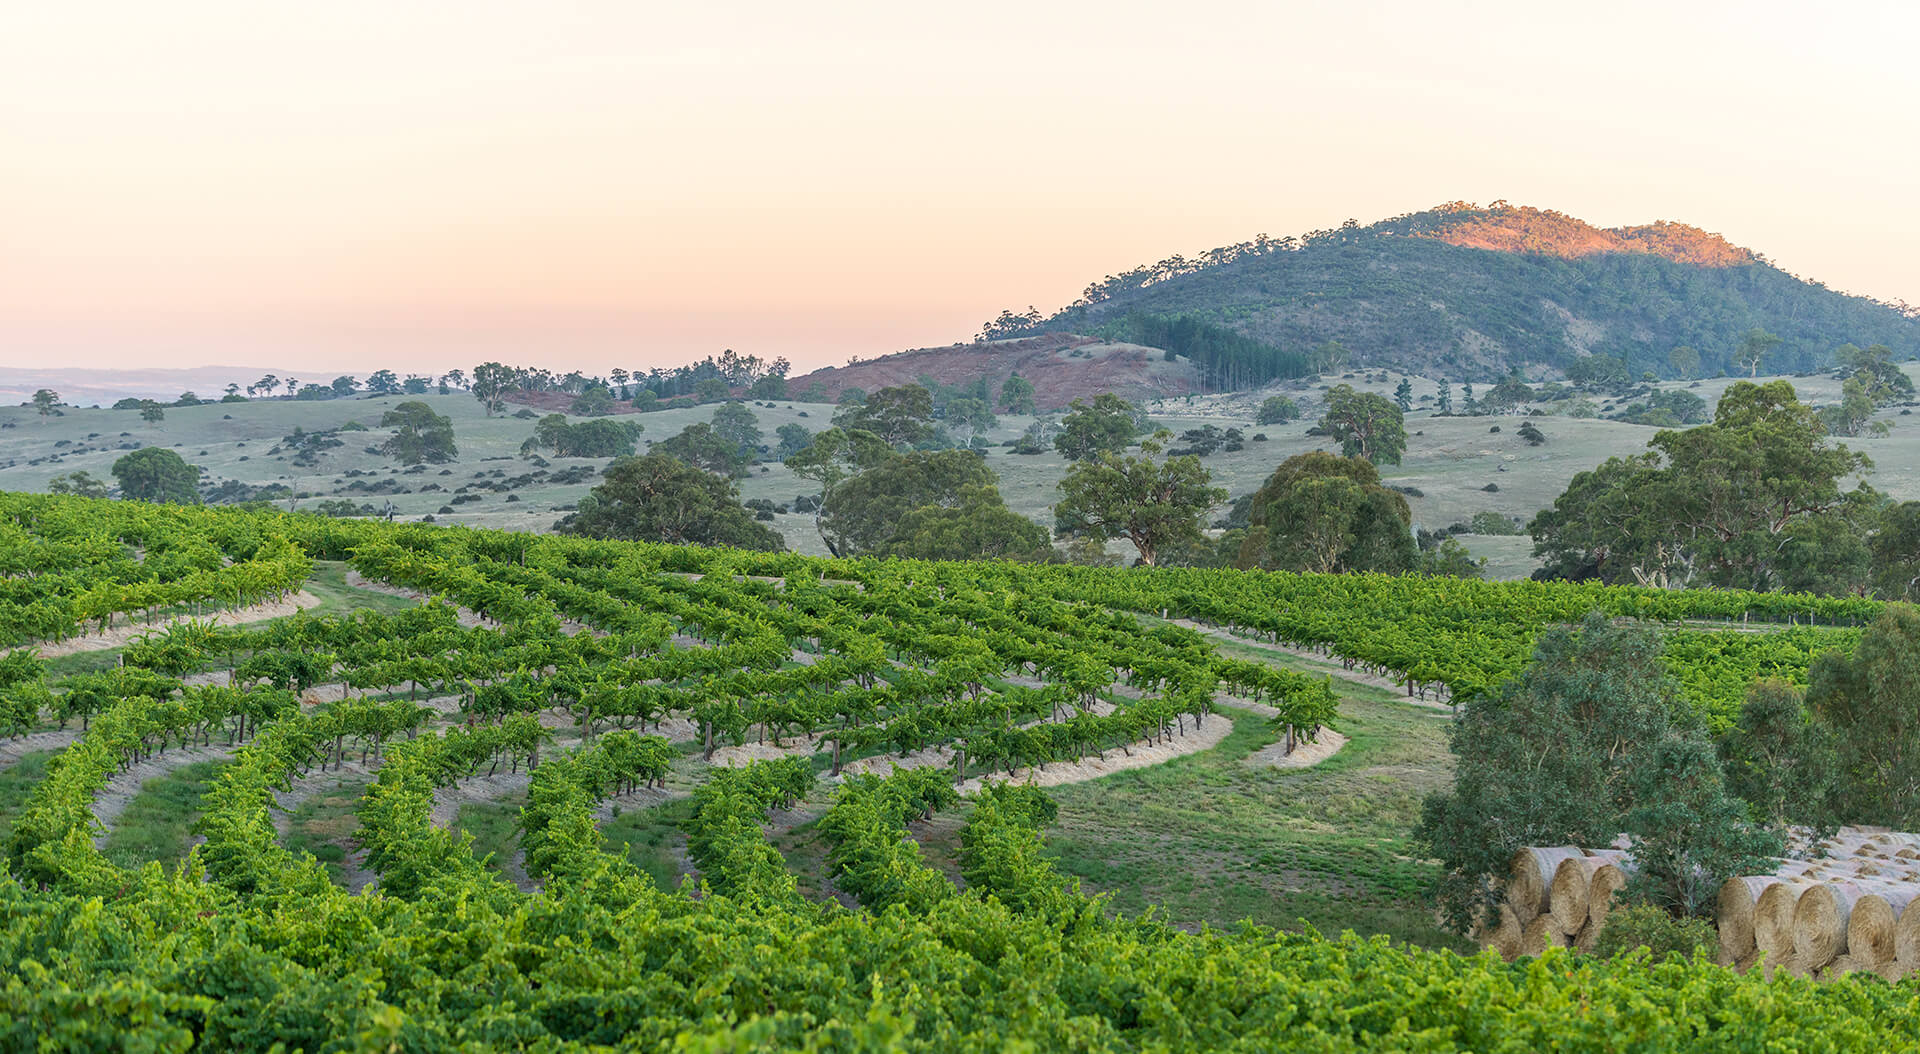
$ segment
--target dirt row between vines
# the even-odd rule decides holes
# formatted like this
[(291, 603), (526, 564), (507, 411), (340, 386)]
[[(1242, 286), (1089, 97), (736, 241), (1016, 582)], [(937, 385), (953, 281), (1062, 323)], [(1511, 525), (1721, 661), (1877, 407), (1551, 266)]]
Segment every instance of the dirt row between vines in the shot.
[(87, 652), (123, 647), (149, 633), (162, 632), (170, 627), (191, 622), (211, 622), (220, 626), (234, 626), (283, 618), (321, 604), (321, 599), (303, 590), (286, 598), (245, 607), (225, 609), (202, 616), (181, 615), (146, 623), (132, 623), (38, 645), (35, 652), (42, 658), (49, 659)]
[(1299, 659), (1320, 668), (1317, 672), (1324, 672), (1338, 679), (1395, 692), (1405, 704), (1452, 713), (1453, 707), (1447, 703), (1406, 695), (1405, 685), (1388, 678), (1362, 671), (1347, 669), (1341, 661), (1312, 650), (1243, 636), (1221, 628), (1186, 619), (1170, 619), (1171, 624), (1194, 630), (1212, 638)]

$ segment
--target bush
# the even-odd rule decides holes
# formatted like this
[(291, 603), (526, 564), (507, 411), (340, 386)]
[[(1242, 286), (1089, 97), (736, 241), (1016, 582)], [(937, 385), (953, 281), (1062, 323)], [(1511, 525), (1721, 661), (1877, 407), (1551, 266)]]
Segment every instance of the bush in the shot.
[(1679, 919), (1653, 905), (1633, 905), (1611, 911), (1592, 951), (1597, 958), (1612, 958), (1646, 947), (1656, 963), (1677, 955), (1683, 960), (1691, 959), (1696, 952), (1703, 951), (1712, 956), (1719, 945), (1712, 921), (1702, 918)]
[(1469, 528), (1471, 533), (1478, 535), (1511, 536), (1523, 533), (1519, 526), (1506, 516), (1492, 511), (1482, 511), (1473, 515)]
[(1285, 396), (1272, 396), (1263, 401), (1256, 414), (1256, 424), (1263, 425), (1286, 423), (1300, 416), (1299, 406), (1290, 398)]

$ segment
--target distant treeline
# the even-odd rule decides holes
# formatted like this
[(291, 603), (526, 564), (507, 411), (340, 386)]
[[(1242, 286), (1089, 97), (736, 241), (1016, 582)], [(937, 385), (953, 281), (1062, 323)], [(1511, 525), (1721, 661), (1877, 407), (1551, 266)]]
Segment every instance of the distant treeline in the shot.
[(1204, 386), (1211, 391), (1231, 391), (1257, 387), (1274, 380), (1301, 378), (1316, 372), (1308, 354), (1278, 347), (1192, 316), (1167, 316), (1132, 314), (1102, 326), (1098, 334), (1110, 339), (1156, 347), (1187, 358), (1201, 371)]

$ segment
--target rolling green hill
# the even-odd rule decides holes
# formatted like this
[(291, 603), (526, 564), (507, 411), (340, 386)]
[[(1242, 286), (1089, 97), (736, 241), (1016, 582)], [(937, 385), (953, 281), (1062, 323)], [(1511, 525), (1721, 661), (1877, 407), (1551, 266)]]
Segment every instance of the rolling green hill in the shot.
[[(1357, 364), (1474, 381), (1500, 377), (1516, 366), (1537, 374), (1592, 353), (1624, 359), (1632, 372), (1676, 376), (1668, 357), (1676, 346), (1691, 346), (1701, 355), (1700, 375), (1748, 373), (1732, 356), (1755, 327), (1781, 337), (1759, 372), (1788, 373), (1817, 369), (1840, 343), (1888, 345), (1900, 359), (1920, 353), (1920, 318), (1908, 311), (1803, 280), (1711, 233), (1674, 222), (1604, 230), (1560, 213), (1497, 203), (1487, 208), (1455, 203), (1365, 226), (1350, 221), (1340, 228), (1277, 240), (1265, 237), (1188, 258), (1177, 256), (1095, 282), (1078, 302), (1049, 317), (1007, 314), (988, 327), (989, 337), (1044, 331), (1071, 331), (1132, 340), (1143, 327), (1179, 318), (1225, 327), (1286, 354), (1303, 355), (1331, 340), (1343, 345)], [(1215, 389), (1243, 387), (1231, 375), (1209, 373)]]

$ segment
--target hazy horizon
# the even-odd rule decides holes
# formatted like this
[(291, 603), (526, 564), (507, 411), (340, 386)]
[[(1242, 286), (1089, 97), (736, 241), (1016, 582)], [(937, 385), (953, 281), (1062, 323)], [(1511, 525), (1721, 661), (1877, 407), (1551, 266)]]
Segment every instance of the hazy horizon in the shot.
[(1920, 299), (1920, 216), (1908, 189), (1919, 148), (1901, 134), (1920, 76), (1901, 53), (1920, 29), (1920, 12), (1865, 3), (1814, 19), (1738, 4), (1650, 5), (1568, 14), (1513, 3), (1452, 12), (1435, 5), (972, 5), (963, 11), (861, 5), (654, 9), (624, 4), (340, 4), (294, 11), (223, 1), (157, 6), (104, 1), (15, 10), (0, 33), (0, 132), (13, 149), (0, 177), (0, 365), (110, 368), (289, 362), (318, 373), (448, 369), (489, 358), (597, 370), (676, 364), (729, 348), (810, 367), (966, 338), (1002, 307), (1059, 307), (1100, 276), (1177, 252), (1379, 218), (1457, 199), (1540, 205), (1607, 227), (1666, 219), (1701, 225), (1829, 287), (1884, 299)]

